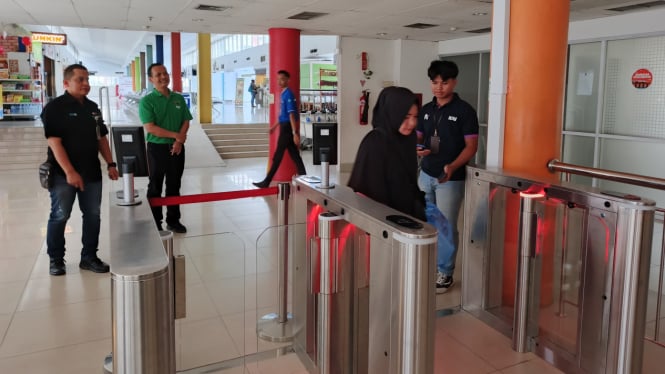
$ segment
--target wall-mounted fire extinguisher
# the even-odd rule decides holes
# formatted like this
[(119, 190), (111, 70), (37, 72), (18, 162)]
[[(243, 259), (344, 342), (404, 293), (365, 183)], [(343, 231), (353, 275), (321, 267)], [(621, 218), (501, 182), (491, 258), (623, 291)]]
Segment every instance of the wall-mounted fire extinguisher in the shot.
[(360, 99), (360, 110), (359, 123), (362, 125), (367, 125), (368, 123), (369, 101), (369, 91), (367, 90), (363, 90)]

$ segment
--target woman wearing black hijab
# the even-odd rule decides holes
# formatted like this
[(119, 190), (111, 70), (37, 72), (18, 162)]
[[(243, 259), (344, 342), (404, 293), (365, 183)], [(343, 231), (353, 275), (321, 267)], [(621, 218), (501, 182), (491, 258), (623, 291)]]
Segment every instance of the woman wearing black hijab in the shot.
[(408, 89), (401, 87), (387, 87), (381, 91), (373, 111), (372, 125), (374, 129), (365, 136), (360, 145), (348, 184), (353, 190), (403, 213), (426, 221), (424, 195), (417, 185), (417, 158), (416, 149), (417, 139), (414, 131), (417, 124), (418, 107), (416, 96)]

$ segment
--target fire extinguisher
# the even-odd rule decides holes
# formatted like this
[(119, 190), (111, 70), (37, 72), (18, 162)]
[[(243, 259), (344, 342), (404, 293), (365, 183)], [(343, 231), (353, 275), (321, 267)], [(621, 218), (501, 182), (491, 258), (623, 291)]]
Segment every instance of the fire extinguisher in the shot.
[(365, 90), (362, 93), (360, 100), (360, 110), (359, 123), (362, 125), (367, 125), (368, 123), (369, 101), (369, 91)]

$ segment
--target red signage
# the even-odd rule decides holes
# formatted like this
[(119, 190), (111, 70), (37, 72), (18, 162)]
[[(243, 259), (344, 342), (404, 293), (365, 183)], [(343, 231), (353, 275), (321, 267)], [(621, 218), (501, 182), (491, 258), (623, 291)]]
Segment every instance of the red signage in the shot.
[(653, 80), (653, 75), (649, 70), (645, 69), (639, 69), (634, 72), (631, 78), (632, 84), (635, 88), (641, 89), (646, 88), (650, 86)]

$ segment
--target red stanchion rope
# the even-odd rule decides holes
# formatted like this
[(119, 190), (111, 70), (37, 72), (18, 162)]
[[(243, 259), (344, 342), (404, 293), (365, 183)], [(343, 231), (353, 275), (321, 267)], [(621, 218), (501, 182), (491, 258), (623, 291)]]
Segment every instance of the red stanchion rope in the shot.
[(151, 207), (162, 206), (177, 205), (208, 202), (227, 200), (251, 197), (255, 197), (273, 195), (278, 193), (278, 187), (268, 187), (268, 188), (245, 190), (221, 192), (200, 194), (180, 196), (158, 197), (148, 199)]

